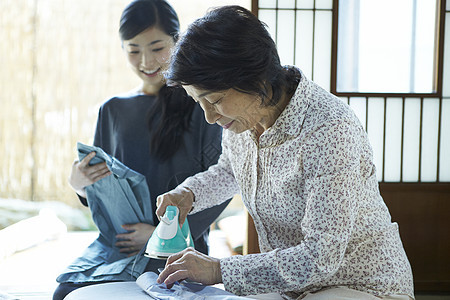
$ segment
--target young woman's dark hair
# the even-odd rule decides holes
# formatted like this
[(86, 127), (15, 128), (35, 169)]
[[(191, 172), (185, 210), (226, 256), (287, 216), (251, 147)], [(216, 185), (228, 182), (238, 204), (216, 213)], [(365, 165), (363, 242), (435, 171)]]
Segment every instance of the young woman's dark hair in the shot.
[[(154, 106), (149, 112), (148, 117), (148, 123), (149, 127), (156, 127), (158, 130), (152, 130), (151, 142), (150, 147), (151, 154), (163, 160), (170, 158), (178, 148), (181, 142), (180, 138), (185, 130), (188, 130), (189, 121), (195, 104), (195, 102), (187, 96), (186, 92), (181, 87), (169, 87), (165, 85), (160, 90)], [(124, 9), (120, 21), (119, 34), (122, 41), (131, 39), (142, 32), (151, 27), (156, 27), (172, 37), (176, 42), (179, 31), (179, 20), (177, 14), (170, 4), (163, 0), (134, 0)]]
[(274, 106), (280, 99), (283, 89), (289, 94), (294, 91), (299, 81), (300, 74), (294, 69), (281, 66), (276, 46), (264, 24), (248, 10), (239, 6), (223, 6), (210, 11), (204, 16), (190, 25), (175, 47), (169, 69), (165, 75), (168, 80), (169, 85), (193, 85), (199, 88), (210, 91), (219, 91), (233, 88), (242, 92), (259, 95), (264, 100), (272, 92), (271, 99), (265, 104)]

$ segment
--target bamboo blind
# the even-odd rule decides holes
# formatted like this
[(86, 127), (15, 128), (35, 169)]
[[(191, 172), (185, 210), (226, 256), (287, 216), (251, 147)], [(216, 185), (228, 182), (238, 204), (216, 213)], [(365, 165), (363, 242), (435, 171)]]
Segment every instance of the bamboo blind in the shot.
[[(38, 201), (55, 200), (74, 205), (79, 205), (73, 192), (66, 182), (76, 155), (75, 142), (92, 143), (99, 104), (113, 95), (127, 91), (135, 87), (139, 81), (129, 69), (121, 48), (117, 31), (121, 12), (131, 0), (0, 0), (0, 198), (15, 198)], [(209, 7), (235, 3), (250, 8), (250, 0), (189, 0), (168, 0), (179, 14), (182, 31), (193, 20), (203, 15)]]
[(137, 80), (128, 68), (121, 47), (117, 32), (120, 13), (128, 1), (120, 0), (97, 1), (83, 0), (1, 0), (0, 6), (0, 101), (2, 109), (0, 111), (0, 198), (18, 198), (28, 200), (58, 200), (71, 204), (76, 203), (74, 194), (67, 184), (67, 180), (73, 160), (76, 156), (75, 146), (77, 141), (91, 143), (99, 105), (109, 96), (129, 90), (137, 84)]

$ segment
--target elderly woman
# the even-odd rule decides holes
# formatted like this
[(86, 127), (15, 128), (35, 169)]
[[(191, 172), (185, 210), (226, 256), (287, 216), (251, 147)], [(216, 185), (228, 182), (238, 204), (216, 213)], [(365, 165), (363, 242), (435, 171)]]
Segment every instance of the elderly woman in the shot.
[(297, 67), (281, 66), (275, 45), (264, 25), (246, 9), (238, 6), (227, 6), (212, 10), (207, 15), (191, 24), (175, 47), (170, 67), (166, 74), (169, 83), (182, 85), (202, 108), (207, 122), (224, 127), (222, 143), (223, 151), (218, 163), (207, 170), (187, 179), (174, 190), (158, 197), (157, 215), (162, 216), (168, 204), (180, 207), (180, 221), (187, 215), (218, 205), (236, 193), (241, 193), (244, 204), (255, 222), (261, 253), (217, 259), (204, 255), (193, 249), (187, 249), (170, 257), (158, 279), (169, 287), (175, 282), (186, 278), (206, 284), (224, 283), (225, 289), (239, 295), (274, 293), (288, 299), (409, 299), (414, 297), (411, 268), (401, 242), (397, 224), (392, 222), (387, 208), (379, 192), (372, 152), (367, 135), (356, 116), (347, 105), (311, 81)]

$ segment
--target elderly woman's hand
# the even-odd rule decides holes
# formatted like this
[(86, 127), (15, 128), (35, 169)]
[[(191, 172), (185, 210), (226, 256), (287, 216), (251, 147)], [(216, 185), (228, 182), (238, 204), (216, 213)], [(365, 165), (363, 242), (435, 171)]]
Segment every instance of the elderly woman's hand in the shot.
[(210, 285), (223, 282), (220, 267), (220, 260), (206, 255), (192, 248), (188, 248), (169, 257), (166, 263), (165, 269), (160, 274), (157, 280), (157, 284), (164, 282), (168, 288), (171, 288), (176, 281), (187, 279), (207, 285)]
[(179, 223), (181, 227), (190, 211), (191, 211), (194, 200), (194, 196), (193, 192), (189, 189), (184, 187), (178, 187), (173, 190), (161, 195), (157, 197), (157, 204), (156, 217), (161, 218), (164, 214), (168, 205), (169, 205), (178, 207), (179, 211)]

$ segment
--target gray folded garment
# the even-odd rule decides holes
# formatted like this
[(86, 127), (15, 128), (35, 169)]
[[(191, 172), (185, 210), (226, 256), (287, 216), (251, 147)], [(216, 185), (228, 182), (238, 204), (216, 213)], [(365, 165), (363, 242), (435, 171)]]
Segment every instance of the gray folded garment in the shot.
[(108, 242), (114, 248), (117, 234), (128, 232), (121, 227), (124, 224), (146, 223), (155, 225), (155, 221), (151, 219), (152, 213), (152, 209), (150, 203), (150, 195), (147, 183), (145, 177), (137, 172), (129, 168), (115, 158), (109, 155), (98, 147), (77, 143), (78, 152), (80, 161), (91, 152), (96, 152), (96, 156), (91, 160), (90, 164), (96, 164), (104, 161), (113, 174), (93, 184), (86, 187), (87, 200), (91, 210), (97, 212), (93, 215), (93, 219), (99, 229), (101, 235), (105, 237), (104, 242)]
[(180, 283), (176, 282), (171, 289), (168, 289), (165, 284), (159, 284), (156, 282), (158, 275), (153, 272), (147, 272), (139, 276), (136, 282), (152, 299), (169, 300), (181, 299), (188, 300), (202, 300), (206, 299), (217, 300), (239, 300), (248, 299), (248, 298), (237, 296), (231, 293), (215, 287), (203, 285), (198, 283), (194, 283), (183, 281)]

